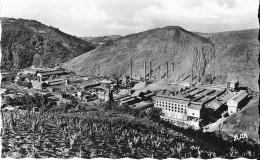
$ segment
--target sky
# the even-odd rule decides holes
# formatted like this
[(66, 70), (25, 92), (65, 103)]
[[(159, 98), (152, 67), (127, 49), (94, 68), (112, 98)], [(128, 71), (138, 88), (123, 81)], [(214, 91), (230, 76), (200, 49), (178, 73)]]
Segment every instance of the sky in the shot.
[(92, 36), (119, 35), (126, 35), (156, 28), (161, 28), (167, 26), (180, 26), (186, 30), (206, 33), (248, 29), (259, 28), (258, 15), (259, 0), (0, 0), (1, 4), (0, 13), (0, 17), (8, 17), (29, 19), (33, 19), (45, 24), (58, 28), (62, 31), (79, 37)]

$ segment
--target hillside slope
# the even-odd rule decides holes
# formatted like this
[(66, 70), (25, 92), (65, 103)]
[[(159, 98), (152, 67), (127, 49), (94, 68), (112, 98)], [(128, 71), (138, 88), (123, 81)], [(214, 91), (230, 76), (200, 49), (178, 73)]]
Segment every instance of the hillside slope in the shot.
[(58, 63), (64, 62), (81, 54), (89, 51), (94, 48), (90, 43), (74, 36), (69, 35), (60, 31), (59, 29), (44, 25), (34, 20), (17, 19), (9, 18), (1, 18), (2, 30), (2, 36), (1, 43), (2, 51), (1, 68), (13, 68), (11, 67), (23, 68), (28, 67), (32, 65), (41, 66), (39, 65), (48, 66)]
[(92, 43), (96, 45), (101, 44), (107, 43), (107, 42), (116, 40), (117, 39), (123, 37), (119, 35), (111, 35), (109, 36), (95, 37), (81, 37), (81, 39), (85, 40)]
[(249, 102), (250, 103), (239, 112), (228, 117), (223, 123), (224, 124), (221, 130), (229, 133), (232, 135), (237, 135), (246, 133), (248, 137), (249, 138), (259, 142), (259, 110), (258, 108), (259, 104), (259, 100), (257, 96), (256, 98), (258, 99), (255, 99)]
[[(189, 32), (178, 26), (171, 26), (167, 27), (154, 29), (122, 37), (113, 41), (75, 58), (63, 65), (66, 69), (71, 69), (79, 73), (90, 74), (100, 74), (109, 75), (114, 74), (120, 76), (124, 74), (130, 75), (130, 61), (133, 60), (133, 76), (138, 76), (143, 77), (144, 73), (143, 61), (147, 62), (147, 77), (149, 74), (149, 62), (152, 62), (152, 77), (157, 80), (162, 78), (166, 78), (166, 61), (169, 62), (169, 80), (174, 81), (181, 81), (183, 80), (190, 81), (191, 69), (193, 68), (195, 78), (201, 77), (202, 82), (209, 82), (208, 79), (213, 80), (217, 83), (225, 84), (226, 80), (235, 79), (240, 81), (241, 85), (248, 86), (252, 89), (257, 91), (259, 90), (257, 82), (259, 71), (258, 61), (259, 45), (257, 38), (258, 30), (252, 30), (229, 32), (206, 34)], [(174, 63), (174, 71), (171, 64)]]
[(239, 80), (240, 86), (248, 86), (255, 91), (259, 91), (258, 83), (259, 75), (259, 65), (258, 61), (259, 55), (259, 44), (258, 37), (259, 29), (253, 29), (249, 30), (235, 31), (230, 32), (214, 33), (210, 35), (211, 41), (215, 44), (214, 47), (216, 51), (216, 59), (210, 63), (206, 70), (206, 73), (211, 73), (215, 78), (216, 76), (215, 82), (224, 84), (226, 80)]

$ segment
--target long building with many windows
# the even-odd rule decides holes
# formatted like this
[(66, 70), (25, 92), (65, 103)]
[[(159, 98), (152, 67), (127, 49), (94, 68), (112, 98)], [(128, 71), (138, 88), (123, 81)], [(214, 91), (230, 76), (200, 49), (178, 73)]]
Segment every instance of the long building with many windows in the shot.
[(187, 108), (190, 100), (186, 98), (177, 97), (173, 96), (172, 97), (168, 96), (156, 96), (155, 98), (156, 102), (155, 103), (155, 107), (161, 108), (163, 113), (165, 117), (170, 117), (177, 120), (187, 120)]

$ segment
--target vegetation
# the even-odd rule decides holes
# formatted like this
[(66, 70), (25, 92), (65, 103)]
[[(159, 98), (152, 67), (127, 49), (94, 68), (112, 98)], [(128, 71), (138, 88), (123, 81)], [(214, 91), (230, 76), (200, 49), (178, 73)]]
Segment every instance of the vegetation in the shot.
[[(36, 95), (35, 97), (26, 95), (18, 99), (28, 110), (2, 111), (2, 157), (26, 158), (24, 157), (43, 158), (51, 157), (60, 158), (70, 158), (74, 157), (89, 158), (101, 157), (112, 158), (121, 158), (125, 157), (136, 158), (144, 158), (148, 157), (161, 159), (162, 158), (187, 158), (191, 157), (202, 158), (209, 158), (220, 157), (233, 158), (241, 156), (251, 158), (257, 157), (257, 151), (252, 148), (238, 148), (229, 143), (224, 144), (223, 142), (219, 143), (220, 147), (217, 146), (213, 147), (195, 137), (188, 136), (178, 128), (174, 128), (169, 124), (161, 122), (157, 119), (161, 111), (155, 108), (151, 109), (146, 112), (131, 109), (129, 106), (125, 105), (118, 106), (110, 102), (94, 105), (83, 105), (81, 111), (74, 113), (65, 113), (75, 106), (57, 106), (53, 105), (43, 96)], [(42, 108), (39, 112), (30, 112), (33, 105)], [(63, 111), (55, 110), (56, 107), (65, 110)], [(187, 132), (194, 134), (192, 130), (187, 130)]]
[(1, 18), (2, 30), (2, 37), (1, 42), (2, 52), (1, 67), (6, 69), (19, 68), (23, 68), (30, 67), (32, 64), (36, 66), (50, 66), (64, 62), (81, 54), (93, 49), (94, 47), (88, 42), (76, 37), (67, 34), (60, 31), (56, 28), (50, 27), (33, 20), (18, 19), (10, 18)]
[(18, 80), (17, 84), (24, 87), (31, 88), (32, 88), (32, 84), (33, 83), (29, 82), (21, 81), (23, 82), (19, 81)]

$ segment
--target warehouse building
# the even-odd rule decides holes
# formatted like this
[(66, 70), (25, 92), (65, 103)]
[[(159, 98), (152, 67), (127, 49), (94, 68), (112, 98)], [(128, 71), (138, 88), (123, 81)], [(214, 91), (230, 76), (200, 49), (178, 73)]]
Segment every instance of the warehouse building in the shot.
[[(225, 92), (225, 85), (220, 86), (208, 85), (204, 85), (206, 86), (201, 86), (190, 89), (182, 93), (177, 96), (171, 96), (159, 95), (154, 98), (155, 102), (154, 106), (162, 109), (163, 116), (161, 116), (162, 120), (168, 121), (173, 123), (177, 122), (177, 123), (181, 122), (197, 128), (201, 126), (202, 119), (206, 118), (205, 117), (206, 113), (219, 114), (223, 111), (224, 105), (227, 100), (225, 95), (219, 99), (219, 96), (222, 96)], [(210, 110), (207, 113), (206, 110)]]
[(41, 71), (37, 73), (37, 76), (42, 77), (58, 76), (59, 76), (68, 74), (64, 71), (60, 70), (54, 70), (52, 71)]
[(247, 95), (246, 91), (242, 90), (238, 92), (237, 91), (236, 95), (227, 101), (228, 109), (228, 114), (230, 115), (235, 113), (244, 105), (242, 105), (244, 101), (247, 97), (248, 93)]

